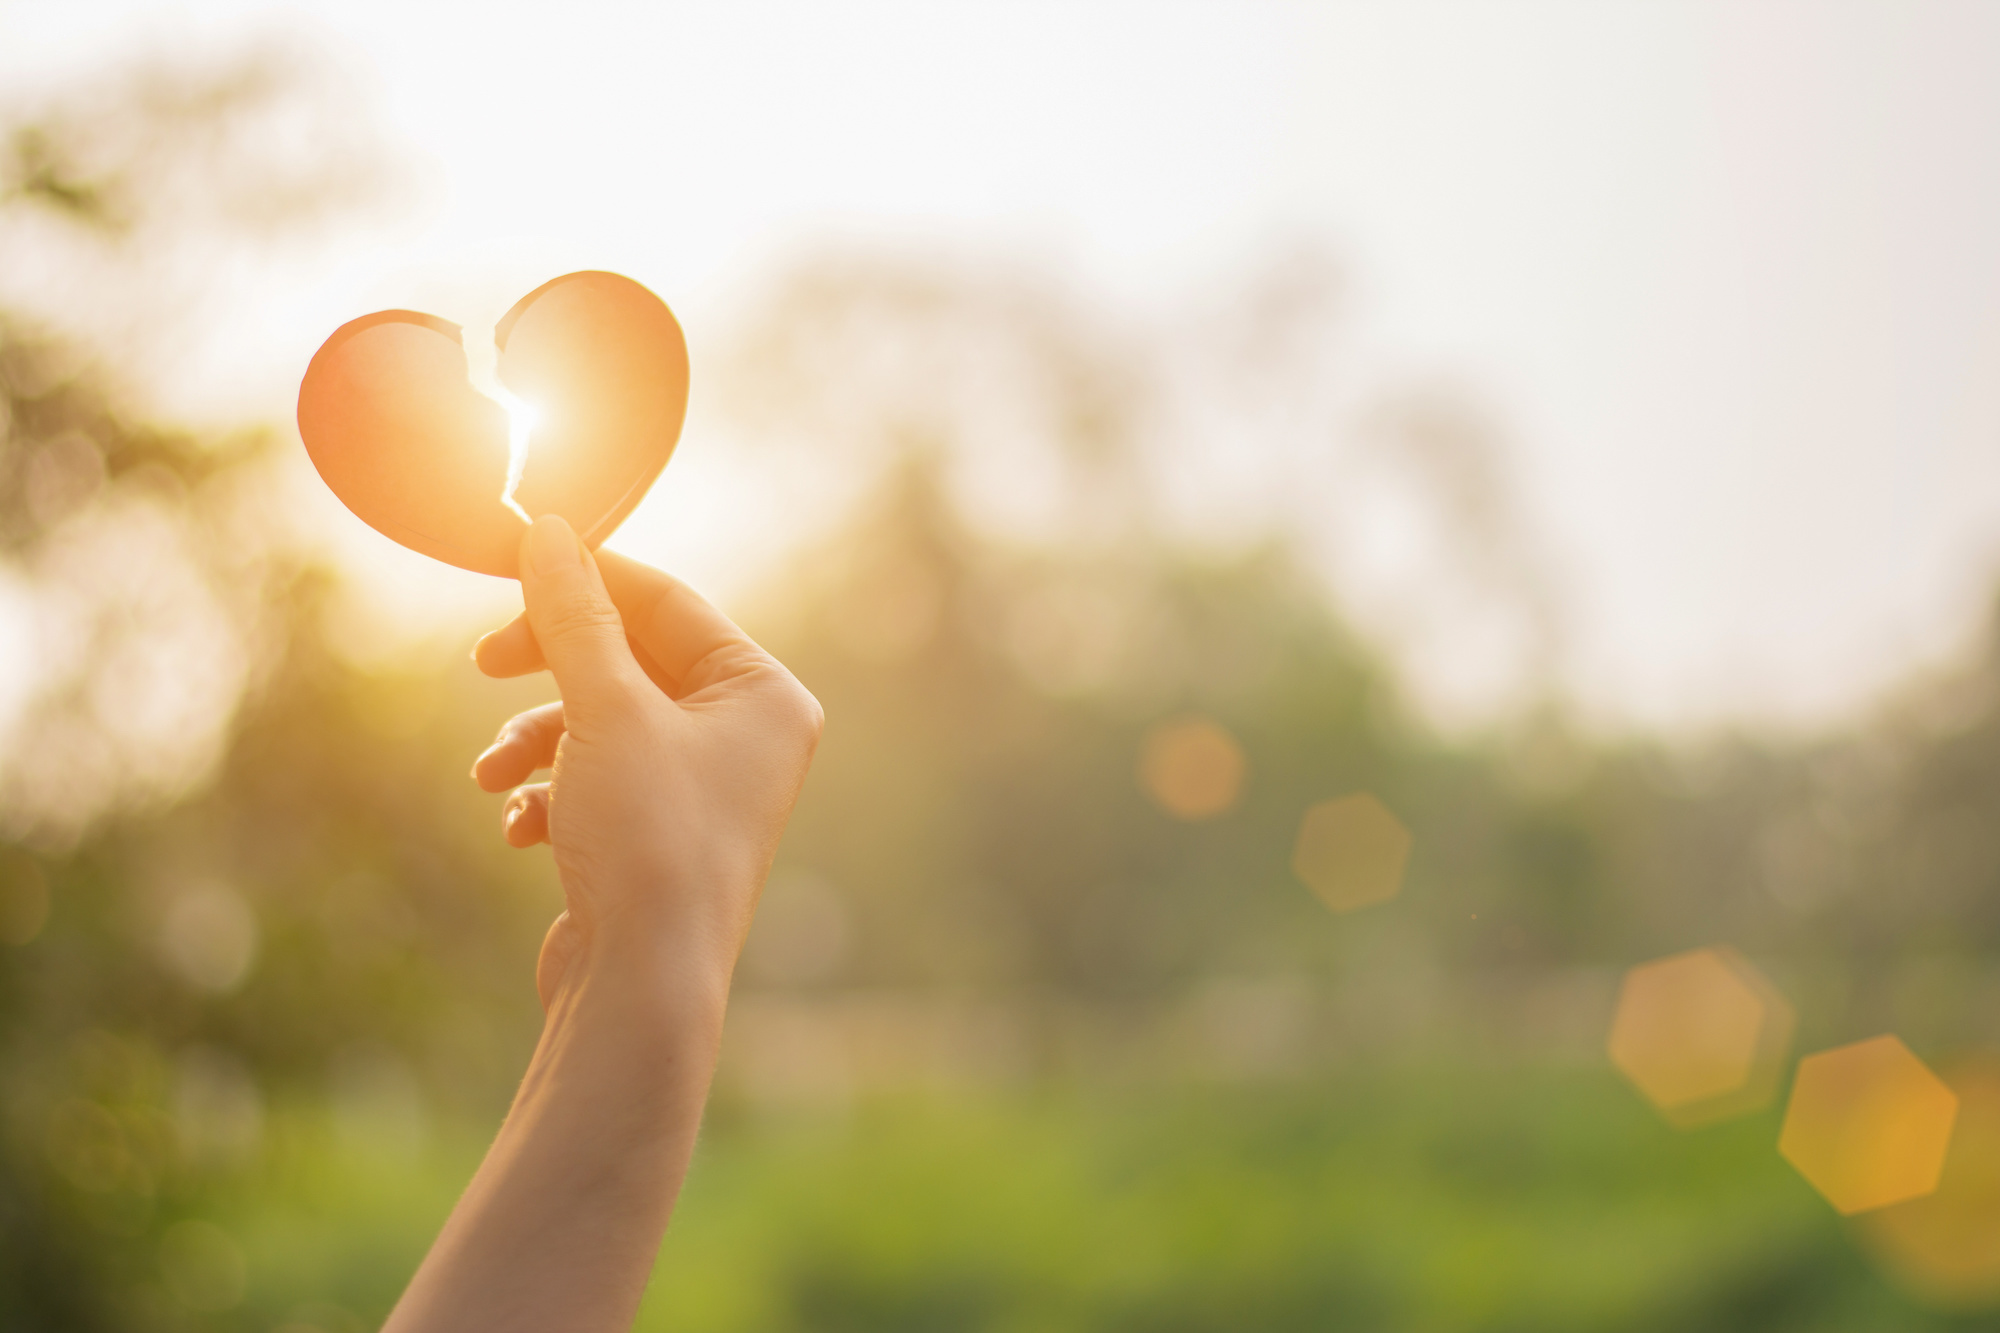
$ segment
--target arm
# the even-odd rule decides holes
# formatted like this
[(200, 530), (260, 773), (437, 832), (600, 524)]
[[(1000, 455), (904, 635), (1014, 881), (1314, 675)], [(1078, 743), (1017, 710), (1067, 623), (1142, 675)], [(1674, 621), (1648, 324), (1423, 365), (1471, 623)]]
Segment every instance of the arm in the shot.
[(505, 834), (515, 847), (550, 841), (567, 908), (550, 929), (536, 970), (546, 1026), (515, 1101), (489, 1153), (385, 1327), (385, 1333), (440, 1333), (444, 1330), (617, 1330), (629, 1327), (687, 1168), (717, 1051), (730, 974), (820, 729), (819, 706), (787, 671), (692, 591), (660, 572), (608, 553), (594, 558), (559, 518), (541, 518), (524, 539), (521, 567), (526, 616), (481, 641), (475, 657), (491, 676), (551, 669), (563, 700), (513, 718), (473, 770), (483, 788), (501, 791), (552, 765), (552, 781), (518, 788), (506, 803)]

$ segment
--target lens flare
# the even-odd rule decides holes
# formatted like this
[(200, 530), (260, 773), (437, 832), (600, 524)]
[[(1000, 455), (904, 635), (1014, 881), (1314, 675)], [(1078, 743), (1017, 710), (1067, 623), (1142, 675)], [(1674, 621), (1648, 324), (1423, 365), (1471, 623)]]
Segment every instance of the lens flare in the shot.
[(1194, 714), (1160, 723), (1149, 731), (1143, 743), (1138, 775), (1143, 788), (1161, 808), (1177, 819), (1192, 822), (1216, 817), (1237, 804), (1247, 767), (1244, 752), (1234, 736), (1214, 720)]
[(1959, 1062), (1945, 1077), (1960, 1103), (1936, 1192), (1866, 1214), (1860, 1231), (1868, 1246), (1899, 1283), (1924, 1302), (1947, 1308), (1989, 1308), (2000, 1304), (2000, 1057), (1985, 1053)]
[(1796, 1021), (1790, 1003), (1750, 961), (1728, 946), (1712, 946), (1657, 959), (1631, 968), (1623, 979), (1607, 1043), (1610, 1060), (1673, 1126), (1687, 1130), (1758, 1111), (1774, 1098)]
[(1844, 1216), (1930, 1195), (1938, 1187), (1958, 1108), (1958, 1096), (1894, 1035), (1886, 1035), (1809, 1055), (1798, 1067), (1779, 1142), (1779, 1152)]
[(1293, 872), (1333, 911), (1343, 913), (1390, 900), (1400, 894), (1413, 841), (1408, 828), (1377, 798), (1368, 792), (1358, 792), (1311, 806), (1302, 817), (1292, 859)]

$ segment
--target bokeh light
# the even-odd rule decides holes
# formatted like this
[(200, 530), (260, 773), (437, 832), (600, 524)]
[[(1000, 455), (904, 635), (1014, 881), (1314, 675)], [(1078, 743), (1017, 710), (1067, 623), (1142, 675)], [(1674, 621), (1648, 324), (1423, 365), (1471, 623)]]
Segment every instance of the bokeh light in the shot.
[(1400, 820), (1372, 794), (1359, 792), (1313, 805), (1303, 816), (1295, 844), (1292, 864), (1295, 874), (1333, 911), (1343, 913), (1390, 900), (1401, 891), (1413, 838)]
[[(945, 10), (714, 20), (499, 7), (475, 25), (389, 5), (348, 48), (311, 28), (297, 50), (357, 61), (352, 95), (281, 60), (213, 68), (168, 42), (85, 87), (50, 65), (0, 107), (0, 1318), (0, 1327), (333, 1333), (379, 1329), (500, 1123), (543, 1028), (532, 959), (562, 896), (546, 850), (513, 853), (464, 769), (506, 715), (554, 697), (549, 679), (486, 680), (464, 649), (518, 610), (518, 589), (424, 562), (360, 524), (324, 491), (289, 425), (304, 358), (344, 318), (391, 305), (438, 311), (491, 363), (490, 318), (552, 274), (605, 264), (672, 299), (703, 343), (687, 446), (613, 546), (701, 587), (816, 693), (829, 725), (736, 970), (716, 1097), (663, 1264), (633, 1327), (731, 1333), (844, 1328), (1503, 1329), (1926, 1327), (1854, 1250), (1922, 1301), (2000, 1302), (2000, 1070), (1939, 1071), (1961, 1099), (1935, 1192), (1837, 1222), (1774, 1153), (1795, 1049), (1793, 1005), (1735, 950), (1782, 959), (1803, 1023), (1888, 1011), (1918, 1051), (1985, 1031), (2000, 937), (1987, 890), (2000, 870), (2000, 635), (1965, 634), (1908, 693), (1820, 730), (1674, 728), (1818, 673), (1736, 657), (1701, 682), (1650, 651), (1673, 597), (1600, 597), (1601, 546), (1662, 566), (1775, 609), (1761, 629), (1812, 665), (1769, 582), (1633, 532), (1633, 515), (1715, 557), (1662, 472), (1547, 527), (1547, 480), (1606, 431), (1568, 430), (1541, 407), (1610, 382), (1558, 357), (1493, 380), (1395, 313), (1407, 275), (1478, 299), (1480, 328), (1518, 328), (1532, 280), (1482, 287), (1478, 261), (1579, 212), (1545, 186), (1631, 205), (1637, 254), (1656, 255), (1691, 218), (1755, 222), (1783, 257), (1800, 237), (1718, 193), (1692, 214), (1577, 167), (1600, 148), (1657, 185), (1741, 181), (1743, 161), (1797, 161), (1792, 131), (1982, 178), (1929, 134), (1825, 135), (1823, 118), (1735, 113), (1800, 106), (1719, 45), (1753, 26), (1851, 112), (1852, 62), (1813, 63), (1815, 17), (1738, 18), (1677, 41), (1656, 12), (1565, 9), (1512, 45), (1373, 6), (1402, 36), (1348, 45), (1308, 6), (1284, 55), (1369, 66), (1368, 92), (1200, 35), (1170, 8), (963, 26)], [(1238, 223), (1152, 206), (1189, 193), (1188, 147), (1250, 167), (1305, 157), (1187, 102), (1277, 114), (1299, 76), (1335, 96), (1368, 171), (1479, 243), (1455, 269), (1383, 260), (1380, 211), (1265, 232), (1240, 191), (1208, 191)], [(1855, 198), (1958, 229), (1964, 247), (1816, 247), (1854, 280), (1815, 298), (1944, 290), (1977, 307), (1999, 211), (1919, 207), (1892, 156), (1844, 155)], [(1803, 1169), (1937, 1147), (1937, 1098), (1829, 1110), (1809, 1062), (1796, 1112), (1843, 1122), (1787, 1138)], [(417, 211), (391, 235), (349, 233), (354, 135), (375, 104), (395, 115)], [(1444, 91), (1561, 169), (1518, 179), (1446, 114), (1427, 152), (1370, 131)], [(1534, 52), (1642, 104), (1648, 126), (1691, 136), (1655, 171), (1600, 111), (1519, 76)], [(0, 66), (32, 26), (100, 26), (99, 7), (19, 6), (0, 22)], [(1048, 181), (1097, 218), (1081, 251), (1047, 251)], [(1917, 550), (1850, 505), (1825, 551)], [(1840, 415), (1816, 374), (1770, 405), (1807, 423)], [(1666, 50), (1697, 59), (1685, 81), (1600, 77)], [(505, 96), (541, 69), (589, 83), (584, 98)], [(1682, 302), (1682, 341), (1728, 331), (1714, 303)], [(595, 164), (506, 203), (582, 143)], [(1503, 212), (1425, 207), (1440, 190), (1501, 200)], [(1843, 586), (1791, 541), (1789, 579)], [(634, 87), (693, 114), (622, 115)], [(1681, 1138), (1671, 1130), (1763, 1108), (1753, 1124)], [(1908, 333), (1924, 322), (1820, 319), (1824, 327)], [(1873, 216), (1811, 202), (1851, 239)], [(1935, 57), (1870, 36), (1906, 72)], [(1162, 217), (1216, 248), (1142, 234)], [(303, 0), (339, 32), (357, 7)], [(1554, 137), (1508, 112), (1517, 85)], [(602, 77), (593, 48), (651, 81)], [(758, 196), (686, 187), (736, 175)]]
[(1930, 1195), (1870, 1212), (1860, 1223), (1863, 1240), (1888, 1273), (1913, 1294), (1930, 1303), (1953, 1307), (1990, 1306), (2000, 1302), (2000, 1058), (1990, 1054), (1963, 1061), (1945, 1072), (1946, 1082), (1960, 1101), (1938, 1186)]
[(1693, 1129), (1765, 1107), (1773, 1097), (1795, 1023), (1793, 1008), (1761, 972), (1732, 948), (1716, 946), (1692, 950), (1635, 966), (1623, 978), (1607, 1044), (1610, 1060), (1672, 1125)]
[(258, 947), (258, 930), (255, 916), (242, 896), (224, 884), (212, 883), (191, 887), (174, 897), (161, 920), (157, 943), (159, 957), (172, 974), (196, 989), (219, 993), (231, 991), (242, 983), (254, 963)]
[(1240, 744), (1228, 730), (1207, 716), (1186, 716), (1158, 723), (1145, 737), (1138, 774), (1144, 790), (1171, 816), (1189, 822), (1209, 819), (1230, 810), (1238, 800), (1248, 765)]
[(1855, 1214), (1928, 1195), (1938, 1186), (1958, 1108), (1958, 1099), (1951, 1089), (1896, 1036), (1884, 1035), (1810, 1055), (1800, 1062), (1779, 1143), (1780, 1153), (1843, 1215)]

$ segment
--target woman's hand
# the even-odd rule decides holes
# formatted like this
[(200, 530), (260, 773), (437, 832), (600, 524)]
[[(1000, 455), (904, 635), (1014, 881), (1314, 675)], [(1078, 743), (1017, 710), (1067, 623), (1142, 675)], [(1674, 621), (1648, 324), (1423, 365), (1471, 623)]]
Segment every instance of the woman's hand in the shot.
[(527, 613), (479, 642), (474, 657), (485, 674), (504, 677), (550, 668), (563, 699), (513, 717), (472, 769), (477, 782), (489, 792), (518, 786), (539, 769), (554, 769), (550, 782), (519, 786), (504, 807), (504, 836), (517, 848), (550, 841), (568, 909), (550, 930), (536, 978), (547, 1007), (574, 961), (609, 939), (654, 950), (662, 962), (726, 980), (819, 735), (821, 716), (816, 700), (778, 663), (684, 583), (611, 552), (592, 558), (560, 517), (538, 520), (524, 543), (521, 569)]
[(526, 615), (479, 642), (480, 668), (497, 677), (551, 669), (563, 700), (513, 718), (473, 769), (482, 787), (500, 791), (552, 766), (549, 783), (520, 787), (507, 802), (506, 837), (518, 847), (549, 840), (567, 904), (544, 943), (536, 980), (547, 1013), (541, 1040), (500, 1134), (385, 1327), (385, 1333), (611, 1332), (629, 1327), (689, 1161), (717, 1052), (730, 972), (821, 728), (818, 704), (783, 667), (692, 591), (662, 573), (610, 554), (594, 559), (560, 518), (541, 518), (525, 537), (520, 562)]

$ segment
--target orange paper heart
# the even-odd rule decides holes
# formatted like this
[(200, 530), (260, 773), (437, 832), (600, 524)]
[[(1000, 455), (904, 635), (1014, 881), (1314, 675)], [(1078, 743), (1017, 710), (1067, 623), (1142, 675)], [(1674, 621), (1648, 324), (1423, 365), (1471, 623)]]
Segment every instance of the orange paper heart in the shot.
[(645, 287), (616, 273), (580, 272), (553, 279), (519, 301), (495, 327), (500, 382), (534, 412), (523, 470), (510, 488), (510, 422), (503, 406), (472, 388), (459, 326), (422, 313), (391, 309), (362, 317), (338, 328), (313, 357), (300, 388), (298, 417), (301, 436), (321, 477), (348, 508), (372, 527), (407, 547), (468, 570), (515, 578), (524, 521), (508, 500), (530, 515), (559, 514), (594, 548), (635, 508), (674, 451), (686, 408), (688, 365), (684, 336), (670, 309)]

